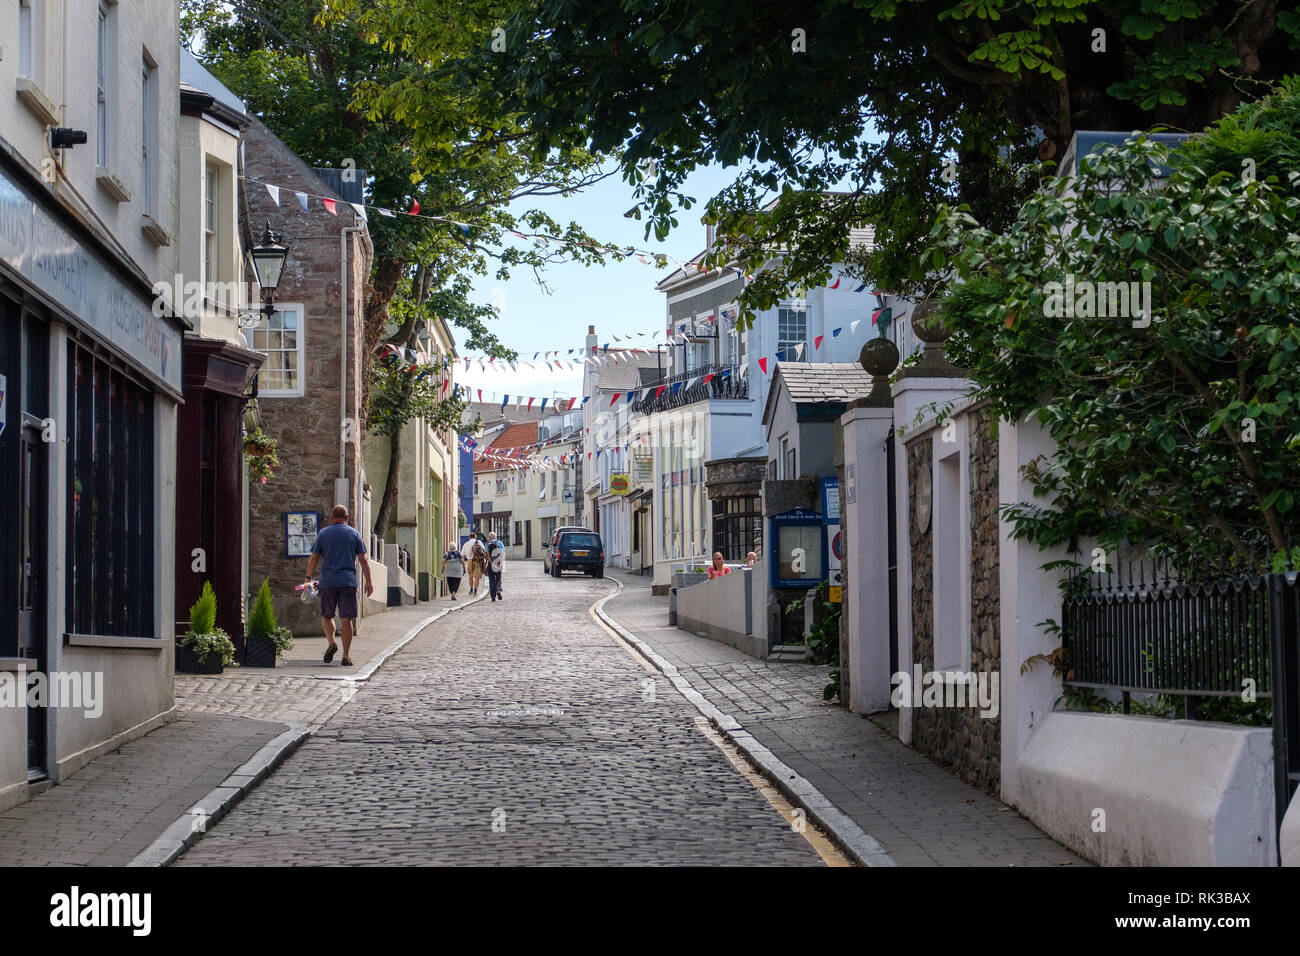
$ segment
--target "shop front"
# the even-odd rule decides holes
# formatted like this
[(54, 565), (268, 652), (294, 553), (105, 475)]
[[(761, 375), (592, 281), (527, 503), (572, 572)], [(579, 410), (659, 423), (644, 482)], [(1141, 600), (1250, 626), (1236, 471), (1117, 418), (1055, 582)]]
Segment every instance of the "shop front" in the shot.
[(23, 165), (0, 155), (0, 529), (0, 756), (0, 808), (23, 802), (33, 781), (55, 780), (164, 721), (172, 709), (172, 644), (176, 410), (181, 395), (182, 323), (155, 313), (151, 282), (131, 263), (122, 260), (42, 189)]

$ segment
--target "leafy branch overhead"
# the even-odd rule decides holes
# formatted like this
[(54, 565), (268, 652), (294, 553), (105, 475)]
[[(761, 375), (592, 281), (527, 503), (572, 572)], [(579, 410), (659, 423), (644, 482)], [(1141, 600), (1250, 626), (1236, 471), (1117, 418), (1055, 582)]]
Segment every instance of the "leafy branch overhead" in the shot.
[[(1145, 138), (1091, 157), (1071, 184), (1051, 179), (1025, 203), (1007, 234), (994, 234), (963, 209), (944, 210), (934, 231), (936, 248), (925, 264), (955, 277), (940, 310), (952, 334), (946, 346), (949, 359), (968, 370), (978, 393), (1008, 420), (1034, 416), (1058, 442), (1053, 457), (1027, 465), (1024, 475), (1042, 500), (1009, 508), (1018, 533), (1048, 546), (1096, 535), (1104, 546), (1122, 541), (1159, 541), (1180, 557), (1249, 559), (1251, 552), (1283, 550), (1299, 529), (1295, 476), (1300, 470), (1300, 266), (1300, 83), (1291, 79), (1262, 102), (1248, 105), (1174, 149)], [(1122, 318), (1103, 318), (1079, 295), (1080, 310), (1062, 314), (1059, 292), (1066, 282), (1106, 283), (1110, 303), (1124, 291), (1131, 304)], [(1164, 166), (1170, 175), (1154, 183), (1151, 170)], [(1150, 316), (1138, 314), (1149, 294)]]

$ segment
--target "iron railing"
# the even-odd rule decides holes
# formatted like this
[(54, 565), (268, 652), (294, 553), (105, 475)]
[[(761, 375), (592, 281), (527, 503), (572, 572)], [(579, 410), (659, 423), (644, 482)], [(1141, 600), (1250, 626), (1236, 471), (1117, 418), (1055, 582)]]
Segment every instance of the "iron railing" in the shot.
[(1279, 825), (1300, 784), (1300, 575), (1294, 570), (1251, 573), (1180, 575), (1170, 566), (1144, 559), (1127, 566), (1128, 574), (1076, 574), (1068, 581), (1062, 612), (1064, 686), (1120, 693), (1123, 713), (1130, 713), (1132, 694), (1182, 696), (1185, 716), (1194, 719), (1196, 698), (1231, 698), (1270, 701), (1272, 719), (1277, 820)]
[[(747, 399), (749, 394), (748, 376), (741, 376), (741, 366), (711, 364), (702, 366), (658, 380), (642, 387), (639, 391), (639, 396), (632, 404), (633, 413), (648, 414), (698, 402), (707, 399)], [(709, 382), (703, 382), (710, 374), (714, 376)], [(687, 387), (693, 379), (698, 379), (693, 386)]]

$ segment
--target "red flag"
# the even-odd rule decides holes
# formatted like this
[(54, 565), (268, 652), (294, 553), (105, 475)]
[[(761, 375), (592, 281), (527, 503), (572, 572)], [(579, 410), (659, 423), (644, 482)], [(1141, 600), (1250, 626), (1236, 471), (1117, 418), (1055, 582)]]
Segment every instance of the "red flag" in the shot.
[(767, 357), (763, 357), (758, 360), (759, 366), (764, 374), (767, 374)]
[(328, 198), (323, 198), (322, 201), (326, 209), (333, 215), (337, 215), (336, 204), (335, 200)]
[(615, 393), (610, 403), (611, 408), (617, 401), (622, 393)]
[(814, 348), (817, 349), (819, 348), (825, 336), (824, 335), (815, 336), (814, 344)]
[(419, 206), (418, 200), (413, 200), (413, 208), (406, 214), (414, 216), (419, 214), (420, 207)]
[(478, 401), (481, 403), (482, 401), (482, 395), (481, 388), (477, 390)]
[(715, 373), (710, 373), (703, 379), (703, 383), (706, 384), (712, 380), (715, 376)]
[(828, 287), (831, 289), (835, 289), (839, 287), (840, 283), (840, 279), (836, 277), (836, 282)]
[(530, 410), (535, 400), (535, 398), (530, 396), (527, 408)]
[(658, 399), (663, 392), (667, 387), (667, 385), (662, 385), (658, 387), (654, 398)]

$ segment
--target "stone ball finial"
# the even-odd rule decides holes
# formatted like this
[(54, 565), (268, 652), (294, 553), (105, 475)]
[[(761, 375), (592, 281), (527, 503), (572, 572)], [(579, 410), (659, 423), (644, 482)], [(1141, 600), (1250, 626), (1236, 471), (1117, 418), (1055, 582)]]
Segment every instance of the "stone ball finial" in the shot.
[(867, 373), (874, 376), (889, 375), (897, 368), (900, 356), (899, 350), (891, 339), (877, 337), (867, 341), (861, 349), (859, 357), (859, 363)]
[(949, 331), (943, 324), (937, 303), (929, 297), (916, 304), (911, 314), (910, 323), (912, 330), (919, 340), (929, 345), (943, 343), (949, 336)]

